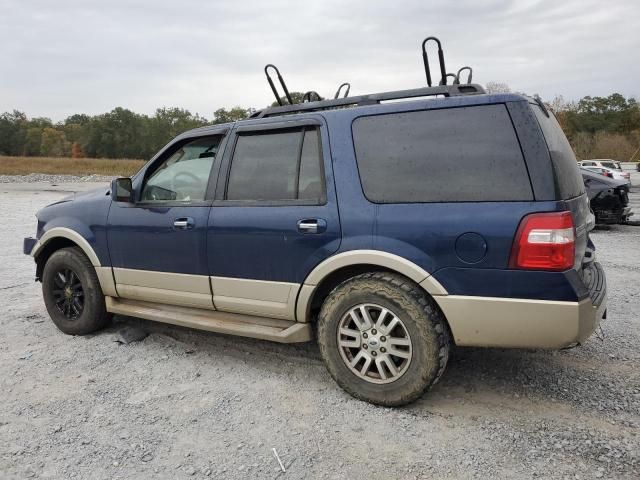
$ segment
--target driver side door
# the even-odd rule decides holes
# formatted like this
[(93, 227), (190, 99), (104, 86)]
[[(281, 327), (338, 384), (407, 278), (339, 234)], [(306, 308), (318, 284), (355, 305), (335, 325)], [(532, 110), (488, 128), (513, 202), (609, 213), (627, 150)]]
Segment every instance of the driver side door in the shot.
[(211, 202), (208, 198), (208, 190), (212, 173), (217, 168), (216, 155), (224, 140), (221, 134), (180, 141), (171, 147), (146, 169), (144, 173), (134, 180), (134, 203), (113, 201), (109, 213), (107, 227), (108, 246), (118, 295), (123, 298), (184, 306), (213, 309), (213, 305), (207, 270), (206, 231)]

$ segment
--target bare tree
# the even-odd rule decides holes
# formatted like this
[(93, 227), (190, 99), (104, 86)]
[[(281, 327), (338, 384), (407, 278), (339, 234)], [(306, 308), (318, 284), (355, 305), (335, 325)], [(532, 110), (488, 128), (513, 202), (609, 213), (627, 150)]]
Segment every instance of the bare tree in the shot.
[(505, 83), (492, 81), (486, 83), (485, 88), (486, 92), (490, 94), (501, 93), (510, 93), (511, 91), (510, 87)]

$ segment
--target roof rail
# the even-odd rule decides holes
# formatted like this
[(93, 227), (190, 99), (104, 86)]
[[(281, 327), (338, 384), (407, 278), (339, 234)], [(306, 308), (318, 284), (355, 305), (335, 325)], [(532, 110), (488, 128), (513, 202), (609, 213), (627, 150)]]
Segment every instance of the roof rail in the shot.
[(430, 96), (442, 96), (447, 97), (467, 95), (482, 94), (486, 93), (482, 86), (476, 84), (457, 84), (453, 85), (445, 85), (405, 90), (393, 91), (318, 101), (311, 101), (299, 104), (287, 105), (263, 109), (252, 114), (250, 118), (261, 118), (273, 116), (304, 112), (333, 109), (347, 107), (370, 105), (378, 104), (383, 101), (406, 99)]

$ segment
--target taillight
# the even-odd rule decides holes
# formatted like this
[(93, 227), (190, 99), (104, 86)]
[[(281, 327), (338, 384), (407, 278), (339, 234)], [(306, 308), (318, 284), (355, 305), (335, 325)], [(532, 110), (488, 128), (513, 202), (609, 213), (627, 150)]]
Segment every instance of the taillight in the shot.
[(523, 218), (516, 233), (511, 253), (509, 264), (510, 268), (540, 270), (564, 271), (573, 267), (575, 256), (575, 231), (571, 213), (566, 212), (540, 213), (530, 214)]

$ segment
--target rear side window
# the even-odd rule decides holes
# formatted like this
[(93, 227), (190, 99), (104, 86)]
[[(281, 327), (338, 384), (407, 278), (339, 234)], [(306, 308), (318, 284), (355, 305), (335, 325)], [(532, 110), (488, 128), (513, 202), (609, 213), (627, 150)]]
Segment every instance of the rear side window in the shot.
[(536, 116), (545, 138), (550, 155), (555, 175), (557, 191), (562, 199), (568, 199), (581, 195), (584, 191), (584, 185), (574, 153), (568, 141), (554, 115), (549, 111), (549, 116), (545, 115), (539, 106), (531, 104), (531, 106)]
[(534, 199), (523, 156), (510, 118), (504, 105), (488, 105), (450, 109), (421, 111), (362, 117), (355, 120), (352, 127), (358, 167), (365, 195), (372, 202), (383, 203), (494, 201), (526, 201)]
[(238, 136), (231, 164), (227, 188), (226, 200), (265, 201), (296, 200), (321, 204), (324, 200), (324, 185), (321, 161), (320, 139), (318, 130), (314, 128), (242, 134)]

